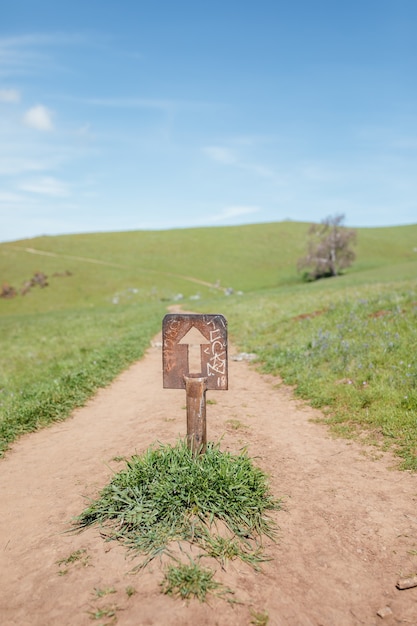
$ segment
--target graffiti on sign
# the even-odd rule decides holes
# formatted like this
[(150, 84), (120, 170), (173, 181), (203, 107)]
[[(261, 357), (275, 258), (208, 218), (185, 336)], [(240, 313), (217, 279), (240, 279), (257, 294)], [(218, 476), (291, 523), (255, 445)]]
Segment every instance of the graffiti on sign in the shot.
[(167, 314), (163, 321), (163, 388), (185, 388), (184, 376), (199, 375), (207, 378), (207, 389), (228, 390), (227, 337), (227, 322), (223, 315), (173, 314)]

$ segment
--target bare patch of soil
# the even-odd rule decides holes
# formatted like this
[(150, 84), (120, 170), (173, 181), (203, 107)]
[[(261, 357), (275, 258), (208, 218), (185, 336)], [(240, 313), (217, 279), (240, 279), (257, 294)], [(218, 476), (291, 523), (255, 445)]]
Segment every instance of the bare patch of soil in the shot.
[(285, 509), (273, 513), (280, 528), (277, 544), (267, 541), (266, 549), (272, 557), (260, 574), (236, 561), (217, 571), (217, 579), (235, 590), (239, 604), (232, 605), (215, 597), (206, 605), (193, 600), (188, 604), (160, 593), (161, 564), (156, 560), (140, 573), (130, 573), (136, 562), (117, 542), (105, 542), (96, 527), (79, 534), (69, 534), (70, 520), (86, 507), (86, 497), (93, 497), (123, 465), (121, 458), (140, 453), (155, 441), (172, 442), (185, 435), (186, 424), (184, 391), (162, 389), (161, 350), (156, 342), (142, 361), (137, 363), (66, 421), (22, 438), (0, 462), (0, 623), (5, 626), (78, 626), (116, 623), (120, 626), (249, 625), (267, 611), (270, 625), (293, 626), (417, 625), (417, 587), (401, 591), (396, 588), (397, 579), (417, 574), (417, 476), (390, 468), (395, 462), (388, 455), (374, 460), (372, 451), (352, 442), (330, 438), (325, 426), (312, 422), (320, 414), (297, 400), (278, 379), (259, 375), (245, 360), (230, 360), (230, 391), (208, 392), (207, 418), (209, 439), (216, 441), (222, 437), (222, 448), (236, 453), (245, 445), (257, 464), (270, 475), (273, 495), (284, 498)]

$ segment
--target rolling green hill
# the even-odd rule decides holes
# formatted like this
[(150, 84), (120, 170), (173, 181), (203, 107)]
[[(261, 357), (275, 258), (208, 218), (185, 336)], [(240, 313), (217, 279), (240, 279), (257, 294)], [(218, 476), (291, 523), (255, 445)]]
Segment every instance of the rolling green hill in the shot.
[[(417, 408), (416, 330), (417, 225), (387, 228), (358, 229), (357, 261), (343, 276), (305, 284), (296, 271), (297, 259), (305, 253), (308, 224), (288, 222), (231, 227), (42, 237), (0, 244), (0, 285), (7, 283), (18, 291), (37, 272), (47, 276), (48, 287), (34, 286), (24, 295), (0, 299), (1, 352), (0, 357), (0, 449), (4, 449), (19, 433), (35, 429), (55, 419), (61, 419), (141, 355), (159, 326), (168, 305), (181, 301), (187, 309), (224, 313), (228, 318), (232, 339), (243, 349), (256, 352), (263, 367), (295, 385), (298, 392), (317, 406), (326, 407), (329, 422), (349, 436), (366, 432), (368, 439), (385, 446), (390, 444), (405, 459), (405, 466), (417, 469), (417, 435), (412, 416)], [(226, 295), (225, 288), (233, 289), (232, 295)], [(364, 355), (375, 354), (372, 361)], [(353, 383), (339, 383), (343, 378)]]
[[(165, 231), (147, 231), (42, 237), (0, 245), (0, 281), (19, 287), (38, 270), (47, 274), (52, 287), (40, 295), (35, 291), (30, 294), (29, 304), (19, 300), (5, 303), (0, 300), (0, 314), (61, 309), (70, 306), (94, 306), (107, 303), (127, 290), (137, 289), (138, 293), (125, 294), (124, 298), (136, 296), (135, 300), (170, 299), (179, 292), (187, 296), (198, 293), (206, 294), (211, 290), (204, 283), (232, 288), (236, 291), (252, 292), (300, 282), (296, 270), (296, 261), (304, 253), (308, 224), (289, 222), (233, 227), (188, 229)], [(417, 255), (417, 225), (390, 228), (359, 229), (356, 264), (348, 271), (354, 281), (361, 280), (362, 273), (376, 270), (379, 278), (383, 279), (382, 269), (388, 279), (392, 271), (396, 277), (402, 264), (404, 277), (412, 276)], [(73, 277), (66, 279), (52, 275), (70, 271)]]

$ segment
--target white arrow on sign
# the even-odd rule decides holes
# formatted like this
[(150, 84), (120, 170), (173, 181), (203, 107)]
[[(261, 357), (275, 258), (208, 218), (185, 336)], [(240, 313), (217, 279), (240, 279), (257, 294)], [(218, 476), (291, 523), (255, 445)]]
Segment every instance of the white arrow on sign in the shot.
[(202, 367), (201, 352), (201, 345), (209, 345), (208, 341), (200, 331), (193, 325), (190, 329), (178, 343), (188, 345), (188, 374), (201, 374)]

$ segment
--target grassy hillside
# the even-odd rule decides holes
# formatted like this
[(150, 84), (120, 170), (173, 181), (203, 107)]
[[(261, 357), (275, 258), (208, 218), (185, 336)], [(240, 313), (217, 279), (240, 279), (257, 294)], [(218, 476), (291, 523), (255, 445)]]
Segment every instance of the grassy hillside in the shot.
[[(140, 296), (135, 299), (170, 298), (178, 292), (188, 296), (196, 293), (207, 294), (208, 287), (193, 280), (232, 288), (236, 291), (250, 292), (299, 282), (295, 262), (304, 253), (308, 225), (294, 222), (283, 222), (235, 227), (208, 228), (162, 231), (146, 231), (34, 238), (9, 244), (0, 244), (0, 279), (18, 287), (36, 271), (42, 271), (48, 275), (55, 288), (40, 298), (31, 293), (29, 310), (64, 308), (72, 301), (88, 306), (108, 302), (116, 295), (130, 289), (137, 289)], [(417, 260), (417, 225), (402, 227), (359, 230), (356, 265), (348, 272), (356, 281), (363, 272), (383, 269), (388, 273), (391, 267), (403, 264), (407, 274), (413, 271), (406, 265)], [(24, 303), (8, 302), (6, 308), (0, 300), (0, 313), (20, 311)], [(74, 278), (53, 277), (53, 273), (61, 273), (69, 270)]]
[[(0, 285), (6, 282), (17, 290), (38, 271), (48, 276), (48, 287), (33, 286), (27, 294), (0, 300), (0, 437), (2, 450), (20, 433), (37, 428), (55, 419), (61, 419), (130, 363), (141, 356), (151, 337), (158, 331), (167, 306), (183, 294), (185, 307), (208, 312), (221, 312), (227, 315), (233, 340), (244, 349), (256, 352), (267, 371), (279, 373), (316, 406), (327, 407), (330, 418), (344, 434), (367, 432), (375, 442), (396, 446), (407, 467), (417, 469), (417, 435), (412, 416), (417, 408), (415, 387), (417, 378), (416, 333), (417, 226), (358, 230), (357, 261), (342, 277), (303, 284), (296, 270), (297, 259), (304, 254), (308, 224), (284, 222), (249, 226), (44, 237), (0, 245)], [(226, 297), (224, 287), (232, 287), (235, 294)], [(363, 353), (375, 354), (379, 355), (367, 359)]]

